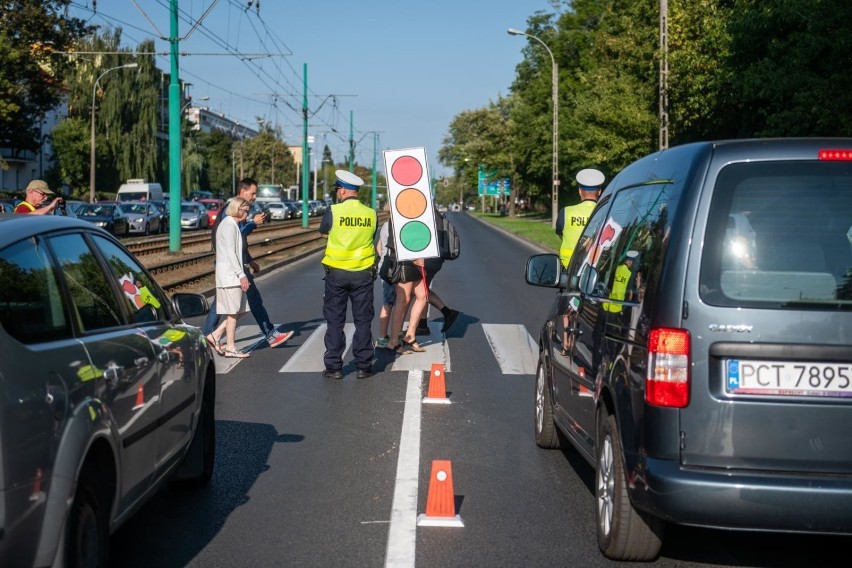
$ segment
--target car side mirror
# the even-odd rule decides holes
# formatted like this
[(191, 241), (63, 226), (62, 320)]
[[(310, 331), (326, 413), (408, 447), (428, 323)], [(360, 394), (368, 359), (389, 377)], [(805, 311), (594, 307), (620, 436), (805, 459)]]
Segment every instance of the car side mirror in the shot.
[(562, 268), (559, 256), (552, 254), (532, 255), (527, 262), (525, 278), (527, 283), (534, 286), (551, 287), (558, 287), (561, 282)]
[(578, 283), (580, 291), (584, 294), (589, 295), (593, 295), (598, 282), (599, 275), (597, 269), (591, 266), (587, 265), (580, 272), (577, 283)]
[(176, 311), (181, 318), (186, 318), (200, 316), (206, 314), (209, 310), (209, 306), (206, 297), (200, 294), (194, 293), (184, 293), (174, 293), (172, 296), (172, 303)]

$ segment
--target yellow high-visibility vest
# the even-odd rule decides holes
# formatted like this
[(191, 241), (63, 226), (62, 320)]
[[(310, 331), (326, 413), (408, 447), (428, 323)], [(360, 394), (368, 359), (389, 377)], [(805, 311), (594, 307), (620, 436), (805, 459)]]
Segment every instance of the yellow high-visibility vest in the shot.
[[(618, 300), (624, 300), (629, 280), (632, 274), (631, 270), (624, 263), (617, 267), (611, 293), (610, 298)], [(622, 310), (622, 304), (603, 302), (603, 308), (612, 313), (620, 313)]]
[(377, 222), (377, 216), (374, 210), (362, 204), (356, 199), (349, 199), (331, 206), (332, 227), (328, 234), (328, 241), (322, 263), (328, 266), (349, 271), (359, 271), (371, 268), (375, 260), (375, 249), (373, 243)]
[(560, 258), (563, 266), (567, 267), (579, 239), (588, 221), (592, 211), (596, 205), (596, 201), (590, 200), (586, 200), (576, 205), (565, 207), (564, 212), (564, 224), (560, 249)]

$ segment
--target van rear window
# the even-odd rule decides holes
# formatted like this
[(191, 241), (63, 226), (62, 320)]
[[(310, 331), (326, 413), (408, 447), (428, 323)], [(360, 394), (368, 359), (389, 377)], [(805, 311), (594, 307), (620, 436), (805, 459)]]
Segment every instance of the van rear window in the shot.
[(803, 309), (852, 309), (852, 165), (848, 162), (813, 162), (742, 163), (729, 165), (720, 172), (714, 190), (703, 251), (700, 280), (702, 299), (711, 305)]

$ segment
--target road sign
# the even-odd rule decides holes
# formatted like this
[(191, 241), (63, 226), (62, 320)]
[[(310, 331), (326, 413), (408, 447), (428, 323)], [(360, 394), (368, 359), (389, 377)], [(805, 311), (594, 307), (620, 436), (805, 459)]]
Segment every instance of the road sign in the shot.
[(430, 258), (439, 256), (433, 204), (430, 188), (425, 148), (412, 148), (399, 150), (384, 150), (385, 170), (388, 174), (388, 187), (396, 255), (399, 260), (410, 260), (420, 258)]

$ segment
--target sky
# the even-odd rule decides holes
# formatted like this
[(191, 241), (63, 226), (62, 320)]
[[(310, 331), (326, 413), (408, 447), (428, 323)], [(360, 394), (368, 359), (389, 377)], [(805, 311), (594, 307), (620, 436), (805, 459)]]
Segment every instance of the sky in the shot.
[[(327, 144), (336, 163), (348, 160), (350, 131), (356, 144), (355, 162), (368, 167), (372, 166), (374, 135), (377, 141), (377, 169), (384, 171), (382, 150), (426, 147), (431, 177), (442, 177), (453, 172), (439, 163), (437, 156), (452, 119), (461, 112), (484, 107), (508, 93), (529, 38), (507, 34), (508, 27), (526, 30), (528, 18), (539, 11), (553, 13), (550, 0), (251, 0), (178, 0), (180, 49), (179, 78), (192, 84), (188, 92), (196, 102), (243, 124), (257, 125), (257, 116), (278, 127), (287, 145), (301, 145), (303, 136), (302, 115), (305, 64), (307, 68), (309, 130), (320, 150)], [(169, 0), (73, 0), (68, 13), (94, 25), (121, 27), (124, 46), (133, 47), (145, 39), (154, 39), (157, 53), (168, 54), (169, 44), (159, 36), (169, 36)], [(157, 56), (158, 68), (169, 71), (168, 55)], [(191, 29), (203, 15), (200, 26)]]

